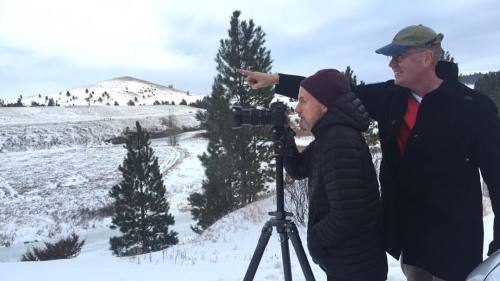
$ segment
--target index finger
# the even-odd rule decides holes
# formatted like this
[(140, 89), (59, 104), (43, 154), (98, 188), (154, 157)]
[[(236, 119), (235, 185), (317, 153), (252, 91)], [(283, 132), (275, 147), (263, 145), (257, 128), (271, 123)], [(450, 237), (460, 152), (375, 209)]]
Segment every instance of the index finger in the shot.
[(248, 76), (251, 72), (251, 71), (243, 69), (236, 69), (237, 72), (245, 76)]

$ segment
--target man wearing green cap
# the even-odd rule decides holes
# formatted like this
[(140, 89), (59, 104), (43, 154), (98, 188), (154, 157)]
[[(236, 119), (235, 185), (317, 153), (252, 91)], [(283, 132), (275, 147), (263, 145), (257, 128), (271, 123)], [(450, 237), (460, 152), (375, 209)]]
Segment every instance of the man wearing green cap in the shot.
[[(482, 260), (483, 243), (482, 196), (479, 169), (488, 187), (494, 213), (494, 238), (489, 245), (488, 256), (500, 249), (500, 124), (494, 103), (487, 97), (472, 90), (458, 81), (458, 68), (456, 64), (440, 61), (442, 35), (423, 25), (412, 25), (404, 28), (397, 33), (392, 42), (375, 52), (391, 57), (389, 67), (394, 71), (394, 79), (385, 82), (358, 86), (352, 89), (362, 101), (370, 115), (378, 122), (380, 139), (383, 155), (379, 174), (382, 194), (385, 250), (395, 258), (402, 258), (402, 268), (408, 280), (463, 280)], [(274, 85), (277, 93), (296, 98), (302, 76), (271, 74), (240, 70), (249, 85), (254, 89)]]

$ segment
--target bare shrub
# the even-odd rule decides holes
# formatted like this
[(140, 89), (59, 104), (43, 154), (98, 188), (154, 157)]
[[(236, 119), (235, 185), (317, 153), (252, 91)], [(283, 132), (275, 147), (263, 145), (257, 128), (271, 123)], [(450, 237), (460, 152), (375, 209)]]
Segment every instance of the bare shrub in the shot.
[(287, 210), (294, 214), (293, 220), (298, 224), (305, 226), (306, 219), (308, 214), (309, 200), (308, 181), (307, 179), (301, 180), (294, 180), (287, 176), (286, 175), (285, 182), (285, 188), (287, 192), (287, 196), (285, 196)]
[(94, 209), (87, 208), (83, 208), (79, 210), (79, 215), (82, 220), (102, 219), (113, 216), (115, 211), (113, 206), (112, 204), (108, 204), (101, 207)]
[(73, 258), (79, 255), (82, 247), (86, 240), (79, 241), (79, 236), (74, 233), (69, 237), (61, 239), (55, 243), (51, 243), (45, 242), (45, 248), (41, 248), (33, 247), (26, 252), (21, 258), (21, 261), (42, 261), (60, 259), (66, 259)]
[(161, 125), (162, 125), (168, 128), (164, 131), (167, 133), (168, 138), (168, 142), (170, 146), (177, 146), (178, 144), (178, 140), (177, 135), (182, 131), (178, 126), (178, 122), (176, 118), (172, 113), (171, 111), (170, 111), (168, 116), (166, 117), (160, 118)]
[(0, 247), (10, 247), (15, 239), (15, 234), (13, 233), (0, 233)]

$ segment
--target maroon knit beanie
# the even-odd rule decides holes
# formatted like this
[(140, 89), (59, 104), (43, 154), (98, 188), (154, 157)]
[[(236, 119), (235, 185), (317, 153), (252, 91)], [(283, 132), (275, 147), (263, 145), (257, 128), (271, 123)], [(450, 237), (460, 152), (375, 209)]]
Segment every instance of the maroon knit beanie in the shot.
[(300, 86), (306, 90), (313, 96), (321, 103), (327, 107), (329, 107), (336, 98), (349, 92), (350, 92), (350, 85), (348, 80), (344, 74), (335, 69), (322, 69), (317, 72), (313, 75), (308, 77), (300, 82)]

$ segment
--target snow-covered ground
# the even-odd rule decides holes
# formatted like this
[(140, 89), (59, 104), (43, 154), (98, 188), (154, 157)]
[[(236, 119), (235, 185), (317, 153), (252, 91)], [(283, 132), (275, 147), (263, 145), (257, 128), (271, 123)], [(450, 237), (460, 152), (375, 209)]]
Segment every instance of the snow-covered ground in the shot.
[(158, 105), (156, 106), (106, 106), (54, 107), (0, 107), (0, 152), (7, 151), (18, 151), (53, 148), (62, 146), (66, 147), (96, 145), (104, 144), (107, 140), (122, 135), (124, 130), (128, 127), (132, 129), (135, 128), (135, 121), (139, 121), (143, 127), (152, 130), (161, 130), (166, 128), (161, 121), (171, 115), (175, 117), (178, 127), (196, 127), (199, 123), (195, 118), (195, 114), (199, 109), (187, 106)]
[[(154, 139), (151, 144), (159, 161), (172, 213), (177, 221), (172, 228), (179, 233), (179, 244), (162, 251), (130, 258), (113, 257), (109, 248), (109, 238), (118, 234), (109, 229), (110, 218), (81, 220), (78, 215), (82, 209), (97, 209), (110, 203), (107, 193), (112, 186), (122, 179), (117, 169), (126, 154), (123, 145), (108, 145), (98, 144), (55, 146), (45, 149), (0, 152), (0, 238), (2, 242), (9, 241), (11, 247), (0, 247), (0, 280), (13, 281), (47, 280), (54, 281), (104, 280), (109, 281), (163, 280), (186, 281), (194, 280), (221, 281), (242, 280), (254, 251), (262, 227), (269, 217), (267, 213), (276, 209), (273, 195), (226, 216), (201, 235), (196, 234), (189, 229), (193, 222), (187, 206), (187, 199), (190, 193), (200, 191), (204, 170), (197, 156), (206, 150), (207, 140), (200, 137), (198, 132), (190, 132), (179, 135), (179, 146), (167, 146), (167, 139)], [(33, 241), (49, 241), (66, 235), (73, 230), (87, 241), (80, 255), (74, 259), (39, 262), (18, 262), (21, 256), (29, 246), (41, 244)], [(274, 232), (267, 247), (254, 280), (284, 280), (282, 271), (281, 250), (278, 235)], [(48, 112), (38, 118), (11, 113), (12, 128), (19, 126), (35, 126), (38, 121), (43, 124), (57, 123), (71, 114), (66, 113)], [(396, 260), (389, 258), (389, 281), (401, 281), (405, 279)], [(305, 280), (292, 247), (290, 243), (293, 280)], [(485, 246), (492, 238), (493, 216), (489, 215), (485, 219)], [(316, 265), (311, 264), (317, 281), (326, 280), (326, 276)], [(140, 120), (151, 120), (157, 107), (152, 107), (150, 112), (145, 111)], [(122, 116), (132, 120), (142, 115), (138, 110), (134, 118), (128, 118), (133, 113), (124, 111)], [(303, 243), (305, 243), (305, 227), (298, 226)], [(296, 141), (304, 145), (310, 141), (311, 137)], [(97, 115), (90, 123), (98, 122), (101, 116)], [(178, 108), (173, 114), (180, 114), (184, 108)], [(59, 126), (64, 127), (69, 122), (60, 122)]]

